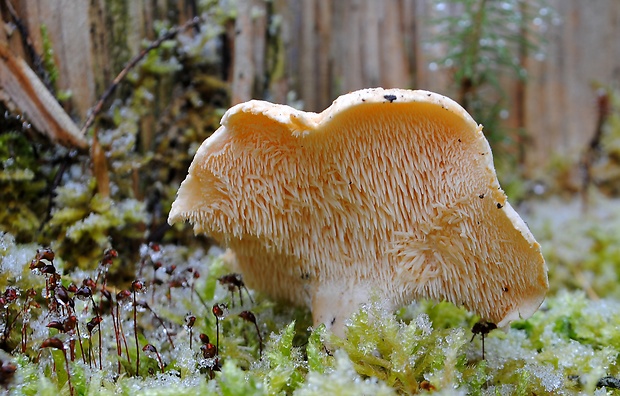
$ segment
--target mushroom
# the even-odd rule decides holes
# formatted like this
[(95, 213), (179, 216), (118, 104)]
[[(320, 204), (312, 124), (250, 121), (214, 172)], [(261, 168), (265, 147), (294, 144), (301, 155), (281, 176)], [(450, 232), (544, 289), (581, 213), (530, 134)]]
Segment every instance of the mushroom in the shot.
[(306, 113), (287, 106), (254, 100), (231, 107), (223, 116), (220, 128), (200, 146), (169, 214), (169, 224), (188, 219), (196, 233), (208, 234), (235, 252), (237, 271), (241, 272), (247, 285), (278, 299), (310, 307), (315, 325), (323, 322), (337, 334), (343, 335), (345, 320), (367, 302), (378, 300), (389, 310), (421, 298), (450, 301), (478, 314), (484, 320), (503, 328), (515, 319), (530, 317), (540, 305), (548, 288), (547, 271), (540, 247), (522, 219), (508, 203), (496, 177), (490, 147), (479, 126), (465, 110), (449, 98), (428, 91), (375, 88), (357, 91), (339, 97), (323, 113)]

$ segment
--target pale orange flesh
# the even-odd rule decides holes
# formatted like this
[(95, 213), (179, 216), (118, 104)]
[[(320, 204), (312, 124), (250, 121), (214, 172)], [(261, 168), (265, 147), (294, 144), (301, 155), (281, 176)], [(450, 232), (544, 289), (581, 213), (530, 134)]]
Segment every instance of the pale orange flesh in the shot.
[(344, 319), (374, 295), (390, 308), (424, 297), (451, 301), (479, 314), (482, 318), (502, 326), (515, 319), (530, 316), (539, 306), (548, 287), (546, 267), (539, 246), (525, 225), (507, 201), (494, 173), (490, 148), (480, 129), (463, 109), (445, 97), (423, 91), (379, 90), (358, 91), (341, 97), (322, 114), (304, 113), (290, 108), (253, 101), (231, 109), (223, 119), (223, 126), (200, 147), (171, 211), (169, 221), (190, 220), (198, 232), (209, 234), (233, 250), (247, 284), (276, 298), (311, 307), (316, 322), (325, 322), (342, 335)]

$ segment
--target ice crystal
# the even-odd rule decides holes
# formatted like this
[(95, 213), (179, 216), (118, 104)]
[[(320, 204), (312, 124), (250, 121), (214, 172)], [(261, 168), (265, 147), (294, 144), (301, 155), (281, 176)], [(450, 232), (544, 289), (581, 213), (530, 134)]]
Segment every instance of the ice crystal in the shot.
[(353, 364), (347, 355), (343, 350), (334, 351), (335, 367), (329, 370), (325, 375), (315, 372), (311, 372), (306, 379), (305, 384), (294, 393), (296, 396), (318, 396), (330, 394), (335, 395), (358, 395), (362, 394), (385, 395), (395, 395), (394, 389), (379, 381), (375, 378), (362, 378), (356, 371)]
[(0, 231), (0, 275), (18, 280), (24, 275), (28, 276), (27, 268), (29, 263), (36, 254), (37, 246), (33, 244), (24, 245), (20, 244), (16, 244), (12, 234)]

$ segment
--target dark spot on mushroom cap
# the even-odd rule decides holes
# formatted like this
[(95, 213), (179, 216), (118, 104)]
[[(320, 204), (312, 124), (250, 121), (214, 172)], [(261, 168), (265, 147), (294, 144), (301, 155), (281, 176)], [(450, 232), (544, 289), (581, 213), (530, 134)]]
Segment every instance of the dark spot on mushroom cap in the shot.
[(500, 203), (497, 203), (497, 208), (500, 209), (504, 206)]
[(398, 98), (394, 95), (384, 95), (384, 98), (389, 101), (391, 102), (389, 103), (391, 103), (397, 99)]

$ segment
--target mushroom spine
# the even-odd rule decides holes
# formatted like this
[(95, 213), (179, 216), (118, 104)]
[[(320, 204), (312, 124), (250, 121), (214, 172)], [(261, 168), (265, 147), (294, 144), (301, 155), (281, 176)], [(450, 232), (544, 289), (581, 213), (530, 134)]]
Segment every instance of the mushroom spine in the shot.
[(345, 319), (367, 301), (376, 297), (389, 309), (420, 298), (446, 300), (462, 305), (501, 327), (520, 317), (527, 318), (540, 306), (548, 286), (546, 266), (537, 241), (506, 199), (496, 177), (490, 147), (479, 126), (463, 108), (449, 98), (428, 91), (375, 88), (358, 91), (341, 96), (323, 113), (308, 113), (258, 100), (235, 105), (223, 117), (220, 128), (201, 145), (173, 204), (168, 222), (185, 220), (193, 224), (195, 233), (206, 233), (235, 252), (235, 265), (248, 285), (283, 300), (310, 307), (315, 323), (323, 323), (342, 335)]

